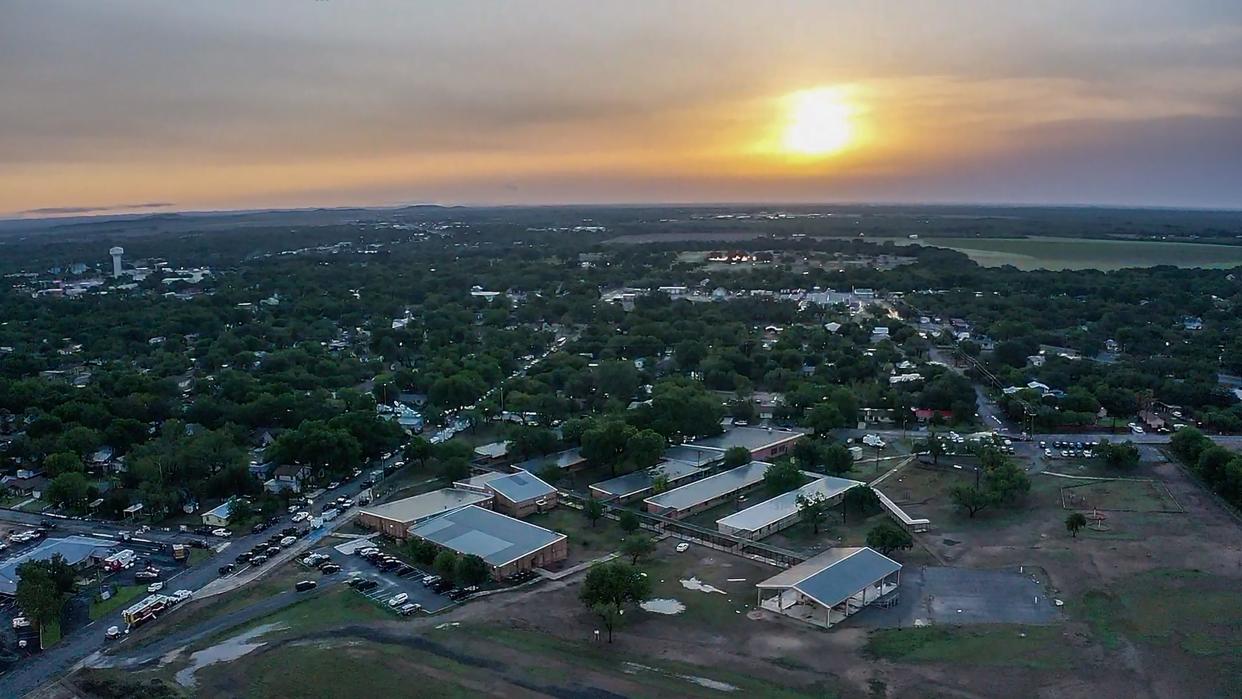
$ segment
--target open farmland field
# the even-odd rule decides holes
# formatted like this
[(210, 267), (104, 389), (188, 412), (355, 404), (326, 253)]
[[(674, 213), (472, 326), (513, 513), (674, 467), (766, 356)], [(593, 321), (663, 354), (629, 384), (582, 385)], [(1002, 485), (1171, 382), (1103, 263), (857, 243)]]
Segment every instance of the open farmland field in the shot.
[(982, 266), (995, 267), (1010, 265), (1022, 270), (1078, 270), (1095, 269), (1105, 271), (1125, 268), (1164, 265), (1193, 268), (1223, 269), (1242, 265), (1242, 246), (1191, 243), (1187, 242), (1131, 241), (1073, 238), (1031, 237), (1027, 238), (940, 238), (915, 240), (899, 239), (891, 241), (897, 245), (921, 244), (947, 248), (960, 251)]

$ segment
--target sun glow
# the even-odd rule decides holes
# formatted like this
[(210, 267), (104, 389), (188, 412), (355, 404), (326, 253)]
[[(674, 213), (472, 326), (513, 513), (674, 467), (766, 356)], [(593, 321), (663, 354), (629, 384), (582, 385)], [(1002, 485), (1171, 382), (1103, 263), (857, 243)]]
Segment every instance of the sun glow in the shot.
[(787, 153), (804, 156), (819, 157), (836, 154), (848, 147), (854, 139), (855, 133), (854, 117), (857, 110), (848, 102), (841, 88), (826, 87), (799, 91), (786, 97), (786, 121), (781, 138), (782, 149)]

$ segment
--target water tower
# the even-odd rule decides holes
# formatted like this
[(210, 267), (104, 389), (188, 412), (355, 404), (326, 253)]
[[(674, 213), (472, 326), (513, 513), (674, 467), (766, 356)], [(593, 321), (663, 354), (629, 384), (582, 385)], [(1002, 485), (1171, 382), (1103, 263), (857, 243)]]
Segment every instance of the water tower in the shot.
[(124, 252), (123, 248), (118, 246), (119, 247), (112, 247), (109, 252), (112, 259), (113, 271), (113, 277), (118, 279), (121, 275), (122, 267), (122, 256)]

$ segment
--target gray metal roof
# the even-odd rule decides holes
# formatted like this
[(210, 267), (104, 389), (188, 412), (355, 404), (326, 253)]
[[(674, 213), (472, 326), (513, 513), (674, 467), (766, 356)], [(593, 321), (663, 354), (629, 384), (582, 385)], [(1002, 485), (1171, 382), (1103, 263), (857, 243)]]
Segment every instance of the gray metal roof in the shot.
[(663, 459), (677, 460), (703, 466), (722, 459), (725, 450), (709, 447), (698, 446), (694, 444), (684, 444), (667, 448), (663, 454)]
[(762, 589), (794, 589), (827, 607), (834, 606), (879, 580), (901, 569), (900, 564), (870, 548), (864, 547), (849, 547), (832, 549), (780, 573), (756, 586)]
[(798, 512), (797, 499), (800, 495), (810, 498), (818, 494), (825, 499), (831, 499), (862, 483), (857, 481), (829, 476), (822, 476), (801, 487), (757, 504), (717, 520), (717, 524), (748, 531), (754, 531)]
[(525, 502), (552, 494), (557, 490), (545, 481), (525, 471), (519, 471), (487, 482), (485, 487), (489, 488), (509, 500), (516, 503)]
[(645, 499), (644, 502), (667, 508), (683, 510), (742, 489), (761, 482), (765, 471), (770, 464), (765, 462), (753, 461), (748, 464), (731, 469)]
[(493, 496), (475, 491), (456, 488), (444, 488), (415, 496), (364, 508), (359, 512), (404, 523), (413, 523), (444, 512), (489, 500)]
[(0, 594), (15, 595), (18, 581), (17, 568), (23, 563), (33, 560), (47, 560), (60, 553), (71, 565), (76, 565), (96, 553), (103, 553), (116, 546), (116, 541), (76, 535), (60, 538), (48, 539), (31, 549), (0, 564)]
[(752, 452), (802, 435), (803, 433), (769, 428), (747, 427), (739, 427), (735, 426), (726, 429), (722, 434), (698, 439), (688, 444), (693, 447), (709, 447), (724, 450), (737, 446), (744, 447)]
[(556, 453), (532, 458), (515, 465), (516, 467), (533, 473), (544, 467), (551, 465), (561, 469), (569, 468), (584, 462), (580, 448), (574, 448)]
[(617, 497), (623, 497), (644, 491), (651, 487), (654, 477), (658, 474), (664, 474), (670, 482), (691, 476), (706, 470), (706, 469), (689, 462), (671, 459), (665, 459), (652, 468), (626, 474), (591, 485), (592, 488)]
[(410, 534), (465, 555), (478, 555), (491, 565), (498, 567), (535, 553), (566, 537), (562, 534), (476, 506), (471, 505), (430, 519), (409, 529)]

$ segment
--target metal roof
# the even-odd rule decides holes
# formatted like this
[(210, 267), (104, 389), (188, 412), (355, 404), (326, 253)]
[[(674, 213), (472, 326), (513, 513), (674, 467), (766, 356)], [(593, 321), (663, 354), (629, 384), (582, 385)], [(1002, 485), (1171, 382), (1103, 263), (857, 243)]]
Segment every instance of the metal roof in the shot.
[(745, 427), (734, 426), (726, 429), (722, 434), (698, 439), (691, 442), (688, 446), (697, 447), (708, 447), (726, 450), (731, 447), (740, 446), (753, 452), (800, 436), (804, 433), (769, 428)]
[(670, 447), (663, 452), (664, 459), (688, 462), (699, 466), (703, 466), (722, 459), (724, 454), (724, 450), (711, 447), (701, 446), (694, 444), (685, 444)]
[(731, 469), (645, 499), (644, 502), (662, 507), (683, 510), (756, 484), (762, 481), (764, 473), (770, 464), (765, 462), (753, 461), (748, 464)]
[(637, 471), (593, 484), (589, 487), (617, 497), (624, 497), (650, 489), (654, 478), (657, 474), (663, 474), (671, 482), (697, 474), (707, 470), (690, 462), (672, 459), (666, 459), (650, 469)]
[(562, 534), (476, 506), (471, 505), (430, 519), (409, 529), (410, 535), (427, 540), (465, 555), (478, 555), (492, 566), (501, 567), (526, 556), (531, 555), (566, 537)]
[(525, 471), (519, 471), (487, 482), (485, 486), (511, 502), (518, 503), (530, 501), (556, 492), (555, 488), (541, 479)]
[(870, 548), (864, 547), (833, 548), (756, 585), (762, 589), (793, 589), (827, 607), (836, 605), (881, 579), (901, 569), (900, 564)]
[(0, 564), (0, 594), (15, 595), (18, 581), (17, 568), (23, 563), (33, 560), (47, 560), (58, 554), (62, 555), (70, 565), (76, 565), (97, 552), (102, 553), (116, 546), (116, 542), (110, 540), (77, 535), (48, 539), (31, 549)]
[(569, 468), (585, 462), (579, 447), (552, 454), (532, 458), (515, 465), (516, 467), (533, 473), (549, 465), (562, 469)]
[(475, 491), (456, 488), (444, 488), (419, 495), (361, 509), (361, 513), (408, 524), (418, 522), (438, 514), (490, 500), (491, 495)]
[(754, 531), (798, 512), (797, 499), (800, 495), (811, 498), (818, 494), (825, 499), (831, 499), (862, 483), (857, 481), (829, 476), (822, 476), (799, 488), (777, 496), (717, 520), (717, 524), (741, 530)]

